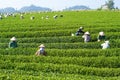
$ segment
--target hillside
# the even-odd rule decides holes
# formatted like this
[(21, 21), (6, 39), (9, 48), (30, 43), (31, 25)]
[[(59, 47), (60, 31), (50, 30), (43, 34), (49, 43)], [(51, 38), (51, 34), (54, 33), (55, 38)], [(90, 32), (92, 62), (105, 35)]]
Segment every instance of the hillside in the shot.
[(15, 9), (11, 7), (6, 7), (8, 8), (0, 9), (0, 13), (14, 13), (18, 11), (16, 10)]
[(19, 11), (22, 12), (31, 12), (44, 11), (51, 11), (51, 9), (49, 8), (40, 7), (33, 5), (29, 6), (22, 7)]
[(77, 6), (73, 6), (65, 9), (63, 10), (90, 10), (90, 8), (86, 6), (82, 5), (81, 6), (75, 5)]
[[(34, 13), (36, 12), (22, 14), (24, 17), (22, 20), (20, 17), (21, 14), (14, 14), (17, 16), (15, 17), (11, 16), (1, 19), (0, 20), (0, 80), (55, 80), (120, 80), (120, 34), (120, 24), (119, 19), (120, 21), (120, 15), (119, 11), (92, 11), (88, 10), (90, 11), (72, 11), (46, 12)], [(91, 38), (90, 42), (85, 43), (82, 37), (82, 35), (78, 36), (71, 36), (71, 33), (75, 34), (76, 32), (81, 26), (83, 27), (85, 32), (89, 30)], [(106, 36), (106, 40), (109, 40), (110, 44), (110, 48), (109, 48), (105, 50), (102, 49), (101, 45), (105, 41), (97, 42), (97, 39), (98, 33), (103, 30)], [(40, 44), (44, 44), (45, 46), (45, 51), (47, 52), (47, 56), (39, 55), (41, 56), (36, 56), (35, 53), (39, 48)], [(9, 45), (10, 40), (13, 36), (17, 38), (17, 42), (18, 46), (17, 48), (8, 48), (8, 43)], [(58, 15), (56, 19), (53, 18), (54, 15)], [(30, 17), (32, 16), (36, 17), (35, 18), (31, 20)], [(63, 15), (62, 17), (60, 16)]]
[(1, 9), (0, 8), (0, 13), (10, 13), (23, 12), (33, 12), (46, 11), (51, 11), (51, 9), (49, 8), (41, 7), (33, 5), (29, 5), (31, 6), (25, 6), (18, 10), (13, 9), (15, 8), (9, 7)]

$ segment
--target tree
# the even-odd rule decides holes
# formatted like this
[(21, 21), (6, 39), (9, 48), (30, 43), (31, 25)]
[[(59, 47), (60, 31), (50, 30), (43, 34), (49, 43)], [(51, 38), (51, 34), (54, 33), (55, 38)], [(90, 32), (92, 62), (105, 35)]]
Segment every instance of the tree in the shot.
[(108, 2), (106, 3), (108, 7), (108, 9), (112, 10), (113, 8), (114, 10), (114, 0), (108, 0)]
[(119, 8), (117, 7), (114, 9), (119, 10)]

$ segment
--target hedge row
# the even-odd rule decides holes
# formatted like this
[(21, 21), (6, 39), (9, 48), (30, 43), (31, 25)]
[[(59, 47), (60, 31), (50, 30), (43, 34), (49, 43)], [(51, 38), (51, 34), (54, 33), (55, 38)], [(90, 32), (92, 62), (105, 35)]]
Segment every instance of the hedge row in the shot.
[(18, 63), (16, 62), (21, 63), (35, 63), (33, 62), (37, 63), (42, 62), (42, 63), (46, 63), (61, 64), (70, 64), (82, 66), (92, 67), (103, 68), (107, 67), (108, 68), (119, 68), (120, 64), (120, 57), (106, 57), (102, 56), (96, 57), (57, 57), (59, 56), (54, 57), (48, 56), (49, 57), (44, 57), (40, 56), (42, 57), (30, 56), (13, 56), (9, 55), (11, 56), (0, 56), (1, 60), (1, 62), (7, 61), (5, 62), (9, 61), (13, 63)]
[[(102, 47), (101, 48), (101, 43), (96, 42), (92, 43), (93, 42), (85, 43), (82, 42), (78, 43), (46, 43), (45, 45), (47, 49), (101, 49)], [(21, 48), (36, 48), (42, 43), (18, 43), (18, 47)], [(120, 47), (119, 43), (111, 43), (110, 49), (111, 48), (120, 48)], [(0, 43), (0, 47), (1, 49), (6, 48), (8, 48), (8, 43)]]
[[(84, 39), (80, 36), (73, 36), (75, 37), (67, 36), (62, 36), (58, 37), (43, 37), (33, 38), (35, 37), (31, 38), (17, 38), (17, 42), (20, 43), (69, 43), (80, 42), (84, 42)], [(120, 41), (118, 37), (118, 40), (117, 37), (116, 37), (110, 36), (112, 37), (107, 37), (107, 39), (111, 39), (108, 41), (113, 42), (119, 42)], [(8, 43), (10, 40), (10, 38), (0, 38), (0, 43)], [(97, 37), (96, 36), (92, 36), (90, 43), (91, 42), (96, 42), (97, 41)]]
[[(18, 25), (14, 24), (15, 26), (10, 27), (6, 28), (8, 27), (2, 27), (0, 30), (0, 32), (21, 32), (36, 31), (40, 31), (41, 32), (46, 31), (50, 32), (48, 31), (54, 31), (52, 32), (56, 31), (60, 31), (65, 30), (69, 31), (69, 30), (73, 32), (75, 32), (79, 29), (79, 25), (77, 28), (77, 26), (68, 26), (70, 27), (56, 25), (52, 26), (45, 25), (41, 26), (43, 25), (38, 25), (38, 24), (34, 26), (30, 27), (30, 25), (27, 25), (23, 27), (20, 27), (18, 28), (19, 25), (23, 25), (24, 24), (20, 24)], [(87, 27), (88, 26), (83, 27), (85, 28), (84, 31), (91, 31), (89, 32), (93, 34), (94, 33), (99, 33), (100, 31), (104, 31), (105, 33), (114, 32), (120, 32), (120, 28), (118, 27), (116, 27), (112, 28), (114, 27), (109, 28), (111, 27), (106, 27), (105, 26), (101, 27), (97, 27), (99, 26), (93, 28), (89, 28), (89, 26)], [(102, 28), (104, 27), (105, 27), (106, 28)], [(74, 29), (72, 28), (74, 27)]]
[(5, 70), (0, 70), (0, 79), (3, 80), (9, 80), (7, 79), (12, 80), (17, 80), (15, 79), (20, 80), (27, 80), (25, 79), (30, 80), (97, 80), (95, 79), (102, 80), (100, 79), (109, 80), (119, 80), (120, 77), (102, 77), (94, 76), (82, 75), (78, 74), (80, 75), (76, 74), (67, 74), (61, 73), (63, 74), (57, 73), (53, 73), (49, 72), (51, 73), (46, 73), (39, 71), (29, 71), (17, 70), (13, 71), (15, 70), (7, 70), (3, 69)]
[[(33, 37), (31, 38), (42, 37), (51, 37), (58, 36), (56, 37), (63, 36), (71, 36), (71, 33), (77, 33), (72, 31), (72, 30), (67, 31), (69, 30), (60, 30), (58, 31), (36, 31), (32, 32), (34, 31), (19, 32), (2, 32), (0, 36), (0, 38), (9, 38), (14, 36), (18, 38), (23, 38), (28, 37), (26, 38), (31, 37), (29, 38)], [(119, 33), (120, 35), (120, 32), (110, 32), (106, 33), (107, 40), (108, 39), (119, 39), (120, 38)], [(97, 34), (93, 33), (95, 34), (91, 34), (91, 38), (94, 39), (96, 39), (98, 35), (98, 32)]]
[[(85, 43), (87, 44), (83, 43), (48, 43), (44, 45), (47, 47), (45, 48), (52, 49), (100, 49), (101, 48), (101, 44), (99, 43)], [(20, 43), (19, 42), (18, 47), (23, 48), (36, 48), (41, 44), (35, 43)], [(4, 43), (1, 43), (0, 46), (1, 49), (6, 48), (8, 48), (8, 44)], [(114, 43), (111, 47), (112, 48), (118, 48), (120, 45)]]
[[(93, 57), (104, 56), (109, 57), (116, 56), (120, 56), (119, 52), (120, 50), (119, 48), (115, 48), (117, 49), (109, 49), (105, 50), (99, 49), (66, 49), (68, 50), (64, 49), (60, 50), (62, 49), (46, 49), (47, 54), (48, 56), (52, 56), (67, 57)], [(14, 49), (0, 49), (0, 54), (3, 55), (34, 55), (37, 50), (37, 48), (16, 48)]]
[(51, 72), (55, 73), (56, 72), (60, 73), (73, 74), (77, 74), (88, 75), (92, 75), (104, 77), (107, 76), (105, 77), (110, 77), (115, 76), (113, 77), (118, 76), (120, 76), (120, 68), (101, 68), (89, 67), (74, 65), (68, 64), (70, 65), (66, 64), (61, 64), (63, 65), (59, 64), (43, 63), (12, 63), (8, 61), (9, 62), (0, 62), (0, 64), (4, 64), (5, 65), (0, 65), (0, 68), (3, 69), (21, 70), (28, 71), (38, 71), (47, 72)]

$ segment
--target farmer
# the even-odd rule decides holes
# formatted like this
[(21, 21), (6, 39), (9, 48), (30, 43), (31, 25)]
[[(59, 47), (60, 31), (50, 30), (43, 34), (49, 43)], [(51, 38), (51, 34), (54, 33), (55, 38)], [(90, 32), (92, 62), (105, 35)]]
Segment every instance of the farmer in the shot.
[(42, 44), (40, 45), (38, 50), (35, 54), (39, 56), (40, 55), (46, 55), (45, 48), (44, 44)]
[(55, 15), (53, 17), (54, 19), (58, 19), (56, 18), (59, 16)]
[(90, 40), (90, 33), (88, 32), (89, 31), (85, 32), (85, 34), (81, 37), (84, 38), (84, 42), (89, 42)]
[(46, 19), (49, 19), (49, 16), (46, 16)]
[(76, 36), (81, 35), (79, 34), (84, 34), (83, 27), (80, 27), (78, 31), (76, 32)]
[(24, 19), (24, 17), (21, 13), (20, 18), (20, 19)]
[(62, 13), (60, 16), (61, 17), (63, 17)]
[(99, 43), (101, 40), (105, 40), (105, 35), (103, 31), (99, 32), (99, 34), (97, 38)]
[(9, 44), (9, 48), (16, 48), (17, 46), (16, 38), (14, 37), (13, 36), (10, 40)]
[(0, 19), (1, 21), (2, 17), (0, 14)]
[(30, 17), (31, 21), (32, 20), (36, 18), (33, 16)]
[(106, 49), (110, 47), (109, 45), (109, 41), (105, 41), (105, 43), (101, 44), (102, 48), (102, 49)]

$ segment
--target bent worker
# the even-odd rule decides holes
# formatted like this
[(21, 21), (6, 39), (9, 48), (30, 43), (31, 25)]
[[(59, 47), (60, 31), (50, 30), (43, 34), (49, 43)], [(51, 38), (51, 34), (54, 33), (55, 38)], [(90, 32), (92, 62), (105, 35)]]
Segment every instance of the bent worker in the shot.
[(14, 37), (13, 36), (10, 40), (9, 44), (9, 48), (14, 48), (18, 47), (17, 44), (16, 38)]
[(90, 33), (88, 32), (89, 31), (85, 32), (85, 34), (81, 37), (84, 38), (84, 42), (89, 42), (90, 40)]
[(46, 53), (44, 44), (41, 44), (39, 47), (38, 51), (34, 54), (38, 55), (45, 55), (46, 57)]
[(103, 31), (99, 32), (99, 34), (97, 38), (99, 43), (101, 40), (105, 40), (105, 35)]
[(2, 17), (0, 14), (0, 19), (1, 21)]
[(32, 20), (34, 20), (36, 18), (33, 16), (29, 18)]
[(79, 34), (84, 34), (83, 27), (80, 27), (78, 31), (76, 32), (76, 36), (81, 35)]
[(105, 43), (101, 44), (102, 48), (102, 49), (106, 49), (110, 47), (109, 45), (109, 41), (105, 41)]
[(22, 15), (20, 15), (20, 19), (24, 19), (24, 16)]

